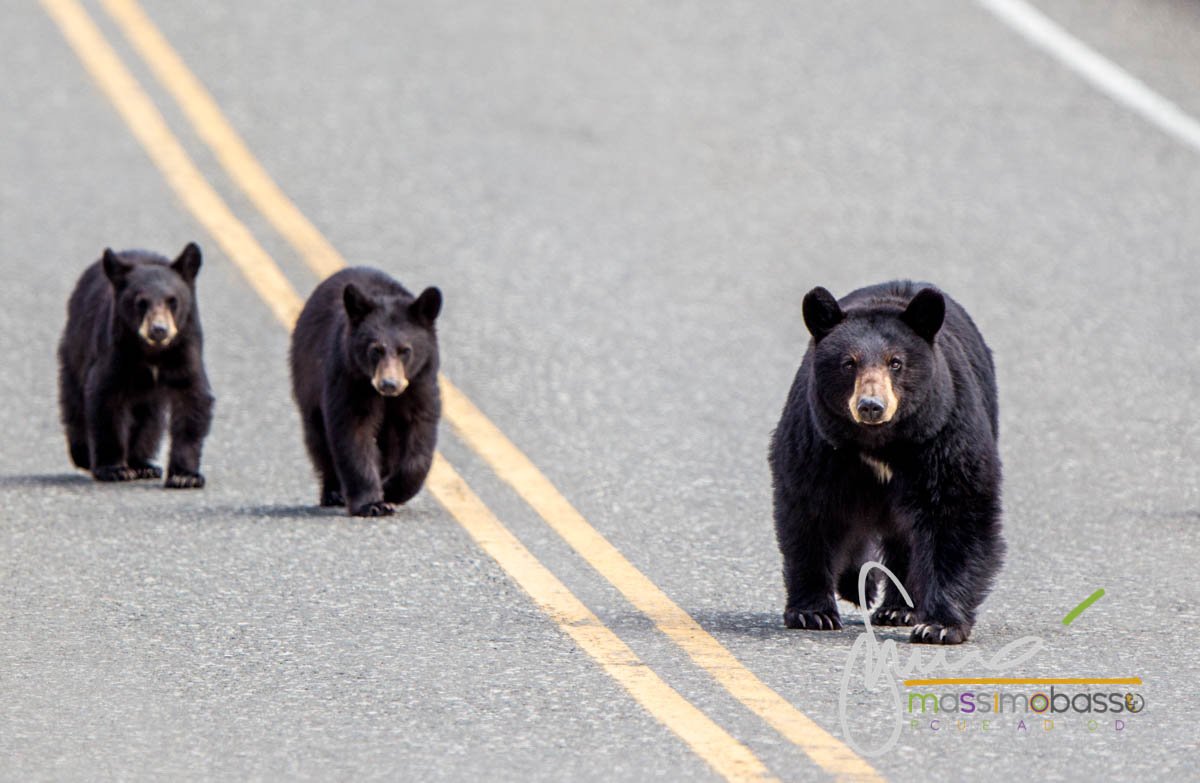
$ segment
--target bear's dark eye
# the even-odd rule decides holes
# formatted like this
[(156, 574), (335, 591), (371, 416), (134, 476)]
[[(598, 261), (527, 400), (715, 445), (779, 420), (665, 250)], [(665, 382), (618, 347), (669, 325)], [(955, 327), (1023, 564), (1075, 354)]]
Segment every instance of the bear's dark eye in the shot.
[(898, 358), (893, 358), (890, 363), (891, 370), (896, 371), (900, 371), (903, 366), (903, 362)]
[(369, 349), (369, 355), (372, 361), (378, 361), (382, 359), (386, 353), (385, 349), (380, 344), (373, 344)]
[(136, 307), (140, 313), (145, 313), (149, 307), (149, 303), (148, 299), (144, 298), (138, 298), (136, 301)]
[(412, 347), (407, 345), (403, 345), (398, 348), (398, 354), (403, 358), (409, 357), (412, 353)]
[(173, 312), (177, 310), (178, 304), (178, 299), (173, 296), (167, 299), (166, 303), (169, 309)]
[(842, 365), (843, 369), (848, 370), (854, 370), (857, 366), (857, 361), (853, 358), (848, 358), (844, 360)]

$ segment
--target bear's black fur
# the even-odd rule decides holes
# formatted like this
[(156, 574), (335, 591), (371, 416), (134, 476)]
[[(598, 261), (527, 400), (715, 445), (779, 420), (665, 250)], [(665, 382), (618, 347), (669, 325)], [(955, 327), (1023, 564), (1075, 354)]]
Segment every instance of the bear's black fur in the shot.
[(203, 441), (209, 431), (214, 401), (202, 362), (202, 333), (195, 293), (195, 279), (201, 265), (201, 250), (192, 242), (173, 263), (156, 254), (137, 250), (114, 253), (110, 248), (82, 274), (69, 300), (67, 323), (58, 349), (60, 408), (72, 461), (102, 482), (162, 477), (162, 469), (152, 463), (170, 416), (171, 443), (165, 486), (172, 488), (200, 488), (206, 481), (199, 471)]
[(393, 513), (392, 504), (403, 504), (419, 491), (432, 465), (441, 408), (438, 380), (439, 356), (435, 325), (443, 301), (439, 289), (431, 287), (415, 298), (403, 286), (379, 270), (361, 267), (342, 270), (321, 283), (308, 300), (297, 322), (291, 345), (291, 368), (294, 394), (303, 423), (307, 448), (322, 485), (320, 503), (324, 506), (345, 505), (353, 516), (378, 516)]
[[(950, 644), (965, 642), (1002, 558), (997, 392), (991, 351), (962, 307), (930, 285), (892, 282), (858, 289), (838, 302), (825, 288), (815, 288), (804, 298), (803, 315), (813, 337), (796, 376), (770, 448), (777, 539), (783, 556), (787, 603), (784, 618), (790, 628), (829, 629), (842, 627), (833, 591), (858, 604), (857, 576), (862, 563), (879, 555), (912, 594), (913, 611), (890, 585), (871, 618), (874, 625), (916, 625), (911, 641)], [(866, 599), (868, 606), (874, 598), (875, 580), (870, 579)]]

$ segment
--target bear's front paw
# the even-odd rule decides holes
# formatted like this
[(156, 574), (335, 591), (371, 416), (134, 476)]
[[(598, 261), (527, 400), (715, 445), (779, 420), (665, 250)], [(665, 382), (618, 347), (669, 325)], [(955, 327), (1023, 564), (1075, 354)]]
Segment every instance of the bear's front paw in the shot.
[(163, 475), (161, 467), (148, 463), (134, 463), (130, 467), (135, 471), (137, 479), (159, 479)]
[(392, 515), (394, 510), (391, 504), (381, 501), (377, 501), (363, 504), (350, 510), (351, 516), (372, 517), (376, 517)]
[(127, 466), (121, 465), (110, 465), (96, 468), (93, 472), (93, 476), (97, 481), (108, 482), (119, 482), (135, 480), (139, 477), (136, 470)]
[(328, 489), (323, 491), (320, 500), (320, 506), (325, 507), (338, 507), (346, 505), (345, 499), (340, 490), (330, 490)]
[(784, 614), (785, 626), (791, 629), (826, 630), (842, 630), (842, 625), (839, 614), (836, 609), (825, 611), (817, 611), (788, 608)]
[(177, 472), (169, 475), (164, 484), (164, 488), (179, 489), (196, 489), (205, 487), (205, 480), (204, 476), (198, 473), (189, 473)]
[(913, 610), (906, 608), (892, 608), (880, 607), (871, 614), (871, 623), (875, 626), (913, 626), (916, 622), (916, 614)]
[(923, 623), (918, 625), (913, 629), (910, 642), (914, 643), (935, 644), (960, 644), (966, 641), (971, 629), (971, 625), (963, 624), (942, 625), (935, 623)]

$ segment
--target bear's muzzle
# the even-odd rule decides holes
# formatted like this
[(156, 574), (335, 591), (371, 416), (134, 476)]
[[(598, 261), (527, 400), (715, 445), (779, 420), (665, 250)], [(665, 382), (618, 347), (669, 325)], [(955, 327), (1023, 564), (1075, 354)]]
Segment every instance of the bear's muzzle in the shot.
[(386, 397), (398, 396), (404, 392), (409, 384), (402, 361), (397, 357), (391, 356), (383, 359), (376, 366), (372, 381), (373, 387), (382, 395)]
[(157, 348), (165, 347), (177, 336), (178, 330), (171, 309), (164, 303), (159, 303), (152, 307), (143, 318), (138, 330), (139, 336), (148, 344)]
[(856, 423), (869, 426), (876, 426), (888, 423), (895, 416), (899, 401), (892, 384), (890, 371), (881, 366), (870, 366), (862, 369), (857, 376), (854, 391), (848, 402), (851, 417)]

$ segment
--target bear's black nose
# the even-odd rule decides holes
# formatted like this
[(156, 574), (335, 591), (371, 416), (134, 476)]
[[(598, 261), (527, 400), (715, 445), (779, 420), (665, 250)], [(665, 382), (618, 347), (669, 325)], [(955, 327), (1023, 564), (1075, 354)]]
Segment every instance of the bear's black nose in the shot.
[(155, 342), (160, 342), (168, 336), (169, 331), (166, 325), (160, 323), (156, 323), (151, 326), (148, 333), (151, 340)]
[(393, 379), (387, 378), (380, 381), (379, 386), (379, 392), (385, 395), (393, 395), (398, 393), (399, 388), (398, 383)]
[(879, 398), (871, 396), (862, 396), (857, 403), (857, 411), (862, 421), (869, 422), (877, 422), (882, 418), (885, 408), (884, 402)]

